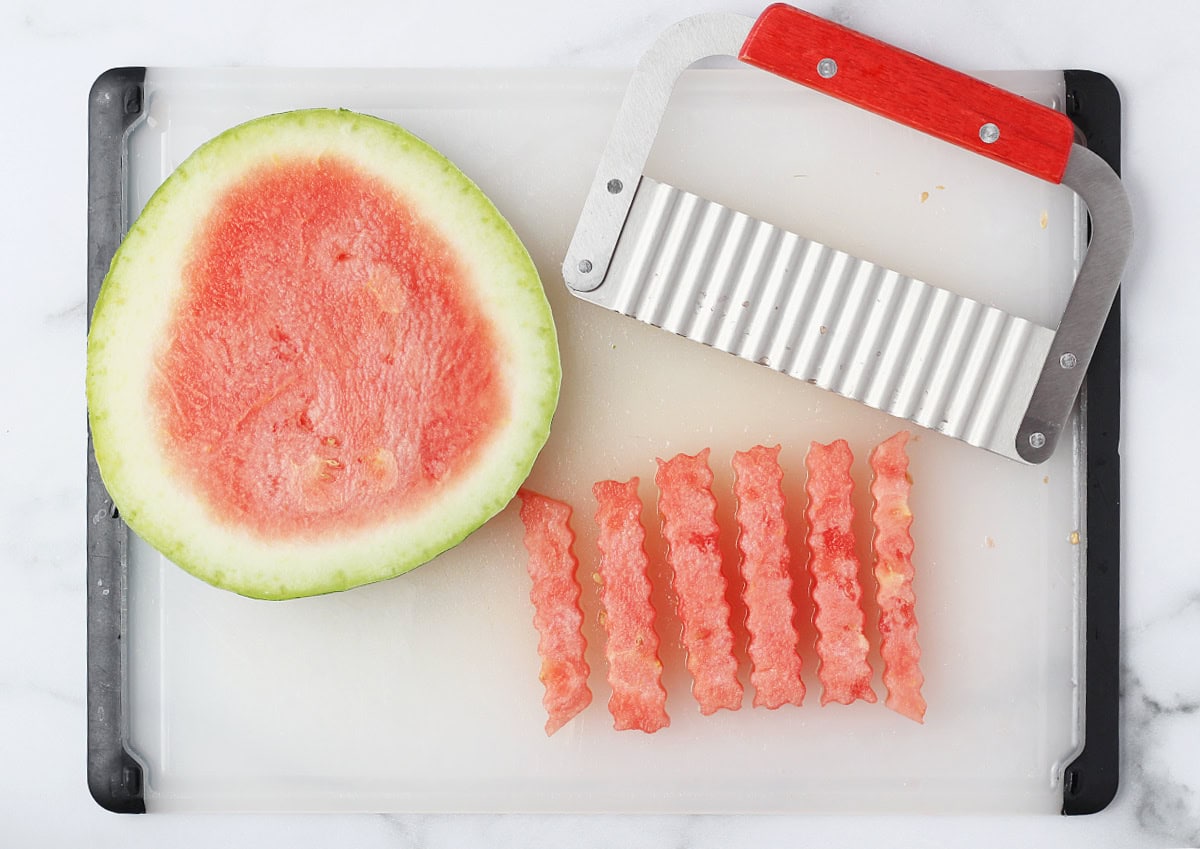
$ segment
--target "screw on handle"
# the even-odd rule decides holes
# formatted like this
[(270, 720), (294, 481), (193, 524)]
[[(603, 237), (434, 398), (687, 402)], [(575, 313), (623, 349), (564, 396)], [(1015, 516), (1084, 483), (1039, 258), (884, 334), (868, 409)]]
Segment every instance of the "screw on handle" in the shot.
[(739, 60), (832, 96), (1056, 184), (1061, 182), (1074, 140), (1074, 126), (1065, 114), (790, 6), (777, 4), (768, 7), (755, 22), (739, 53)]

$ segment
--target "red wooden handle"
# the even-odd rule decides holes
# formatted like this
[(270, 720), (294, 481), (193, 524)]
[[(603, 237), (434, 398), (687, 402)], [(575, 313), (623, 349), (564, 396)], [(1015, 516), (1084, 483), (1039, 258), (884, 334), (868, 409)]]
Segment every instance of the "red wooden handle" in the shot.
[(1062, 113), (782, 3), (769, 6), (756, 21), (738, 55), (742, 61), (820, 91), (1054, 183), (1061, 182), (1075, 134), (1073, 123)]

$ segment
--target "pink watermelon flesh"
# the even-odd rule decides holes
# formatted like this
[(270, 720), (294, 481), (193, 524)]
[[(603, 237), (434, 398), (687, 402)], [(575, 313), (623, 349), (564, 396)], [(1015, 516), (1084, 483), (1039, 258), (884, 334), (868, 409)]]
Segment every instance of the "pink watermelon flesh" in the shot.
[(743, 596), (747, 611), (748, 650), (752, 664), (751, 681), (755, 689), (754, 706), (775, 709), (785, 704), (802, 705), (806, 692), (801, 676), (801, 658), (797, 652), (798, 634), (793, 621), (795, 610), (791, 596), (790, 552), (787, 543), (786, 503), (782, 488), (783, 471), (778, 460), (780, 447), (757, 446), (734, 454), (736, 513), (741, 572), (745, 581)]
[(609, 706), (616, 730), (639, 730), (652, 733), (671, 724), (665, 709), (666, 693), (661, 682), (663, 666), (658, 656), (659, 640), (654, 628), (655, 612), (651, 602), (651, 584), (648, 574), (649, 562), (645, 547), (645, 531), (641, 521), (642, 503), (638, 494), (639, 479), (635, 477), (628, 482), (602, 481), (594, 485), (593, 492), (598, 504), (597, 517), (600, 559), (597, 571), (606, 637), (605, 650), (608, 667), (607, 677), (612, 690)]
[(916, 600), (912, 585), (914, 574), (913, 559), (914, 543), (910, 531), (913, 518), (908, 501), (911, 485), (908, 473), (908, 458), (905, 448), (910, 433), (902, 430), (879, 445), (871, 453), (874, 538), (873, 544), (879, 613), (880, 651), (883, 663), (883, 680), (888, 692), (885, 702), (888, 707), (917, 722), (923, 722), (926, 706), (921, 690), (924, 678), (919, 665), (921, 652), (917, 639), (918, 625), (914, 610)]
[(716, 510), (717, 504), (712, 491), (713, 475), (708, 463), (710, 450), (706, 448), (694, 456), (680, 454), (667, 461), (659, 459), (655, 481), (660, 491), (658, 503), (663, 536), (667, 543), (667, 560), (673, 573), (688, 668), (693, 678), (693, 693), (703, 715), (709, 715), (722, 708), (736, 710), (740, 708), (744, 690), (737, 677), (737, 661), (733, 651), (733, 636), (729, 623), (730, 609), (725, 597), (726, 583), (723, 575)]
[(316, 535), (331, 529), (360, 527), (418, 504), (445, 479), (464, 471), (509, 411), (489, 325), (465, 291), (463, 276), (448, 248), (393, 191), (347, 162), (326, 158), (281, 162), (252, 173), (220, 199), (195, 243), (185, 274), (186, 292), (167, 335), (151, 397), (161, 419), (168, 456), (217, 513), (270, 539)]
[(809, 561), (817, 633), (818, 676), (823, 686), (821, 705), (834, 701), (847, 705), (858, 699), (873, 703), (878, 700), (869, 683), (873, 673), (867, 659), (869, 644), (864, 634), (864, 618), (856, 543), (852, 527), (853, 511), (851, 499), (853, 484), (850, 472), (853, 456), (846, 440), (838, 440), (828, 445), (813, 442), (806, 457), (808, 476), (806, 487), (809, 500), (807, 512)]
[(569, 505), (523, 488), (519, 493), (522, 503), (520, 514), (525, 528), (524, 543), (529, 555), (527, 567), (532, 583), (530, 598), (534, 606), (534, 623), (539, 635), (539, 653), (542, 659), (540, 678), (545, 687), (543, 704), (549, 716), (544, 729), (549, 737), (590, 704), (592, 697), (587, 681), (591, 669), (585, 659), (586, 643), (582, 633), (583, 614), (579, 606), (581, 589), (576, 577), (578, 562), (573, 550), (575, 536), (569, 524), (572, 510)]

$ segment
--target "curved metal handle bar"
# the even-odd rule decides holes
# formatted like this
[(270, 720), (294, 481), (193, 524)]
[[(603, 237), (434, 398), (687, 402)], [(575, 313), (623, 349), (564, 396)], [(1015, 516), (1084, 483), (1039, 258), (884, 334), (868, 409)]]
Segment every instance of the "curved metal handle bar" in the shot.
[[(733, 14), (704, 14), (688, 18), (667, 29), (643, 57), (633, 75), (589, 192), (563, 265), (564, 281), (577, 293), (592, 292), (603, 283), (677, 77), (696, 61), (715, 55), (739, 56), (757, 21)], [(1052, 454), (1075, 401), (1115, 295), (1132, 243), (1132, 214), (1120, 177), (1099, 157), (1079, 144), (1072, 145), (1061, 181), (1081, 196), (1092, 219), (1092, 235), (1077, 279), (1015, 437), (1015, 455), (1006, 449), (1001, 454), (1040, 464)]]
[(1062, 183), (1077, 193), (1086, 205), (1091, 218), (1091, 236), (1084, 259), (1016, 438), (1016, 449), (1021, 458), (1032, 463), (1040, 463), (1051, 455), (1073, 406), (1117, 291), (1132, 244), (1133, 230), (1131, 208), (1121, 180), (1106, 162), (1087, 148), (1077, 144), (1072, 149)]
[(642, 58), (631, 80), (591, 187), (563, 266), (564, 280), (571, 289), (581, 292), (593, 291), (603, 281), (672, 91), (679, 75), (697, 61), (714, 55), (726, 55), (736, 57), (754, 22), (752, 18), (730, 14), (702, 14), (683, 20), (664, 31)]

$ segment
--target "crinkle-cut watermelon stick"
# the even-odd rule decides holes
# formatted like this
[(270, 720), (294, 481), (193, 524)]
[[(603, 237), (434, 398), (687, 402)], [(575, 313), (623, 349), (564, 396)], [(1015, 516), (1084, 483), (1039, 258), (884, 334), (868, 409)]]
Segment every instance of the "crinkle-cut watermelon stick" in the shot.
[(734, 488), (741, 573), (745, 581), (743, 599), (747, 609), (748, 650), (752, 664), (751, 681), (755, 689), (754, 706), (775, 709), (785, 704), (802, 705), (806, 692), (801, 676), (802, 661), (797, 651), (798, 633), (793, 621), (795, 609), (791, 597), (790, 552), (787, 543), (786, 501), (782, 489), (783, 471), (779, 461), (780, 446), (760, 446), (734, 453), (732, 464), (735, 474)]
[(924, 679), (919, 664), (921, 651), (917, 641), (918, 624), (914, 613), (915, 595), (912, 586), (914, 571), (912, 560), (914, 545), (910, 532), (912, 516), (908, 501), (911, 488), (906, 450), (909, 432), (901, 431), (877, 446), (871, 454), (874, 535), (873, 539), (874, 565), (879, 613), (880, 651), (883, 663), (883, 680), (888, 692), (885, 702), (888, 707), (917, 722), (923, 722), (926, 704), (920, 692)]
[(587, 682), (591, 670), (585, 659), (586, 643), (582, 633), (583, 615), (579, 605), (581, 589), (576, 576), (578, 561), (573, 550), (575, 535), (569, 524), (573, 508), (566, 504), (527, 489), (518, 492), (522, 502), (520, 513), (525, 529), (524, 543), (529, 555), (527, 567), (532, 582), (530, 599), (534, 606), (534, 623), (539, 635), (538, 650), (542, 660), (539, 678), (545, 686), (543, 704), (549, 716), (544, 729), (549, 737), (591, 703), (592, 695)]
[(668, 461), (659, 460), (655, 480), (660, 492), (658, 503), (662, 532), (667, 545), (667, 560), (672, 570), (687, 665), (693, 679), (692, 691), (703, 715), (710, 715), (722, 708), (738, 710), (743, 700), (743, 688), (737, 677), (737, 660), (733, 652), (733, 636), (729, 623), (730, 609), (725, 597), (727, 585), (723, 574), (716, 511), (717, 503), (712, 491), (713, 474), (708, 463), (710, 449), (706, 448), (693, 456), (680, 453)]
[(600, 556), (597, 572), (606, 640), (605, 649), (608, 666), (607, 677), (612, 690), (609, 706), (616, 730), (637, 729), (650, 734), (670, 724), (665, 708), (666, 692), (661, 682), (662, 664), (658, 656), (659, 641), (654, 629), (655, 612), (651, 602), (651, 584), (648, 574), (649, 561), (645, 548), (645, 531), (641, 521), (642, 504), (638, 494), (639, 477), (624, 483), (609, 480), (597, 482), (592, 489), (599, 506), (596, 515)]
[(852, 527), (853, 511), (851, 500), (853, 483), (850, 472), (853, 456), (846, 440), (838, 440), (828, 445), (813, 442), (806, 458), (808, 477), (806, 487), (809, 503), (807, 508), (809, 561), (817, 633), (818, 676), (823, 686), (821, 705), (834, 701), (847, 705), (858, 699), (873, 703), (878, 700), (870, 684), (872, 671), (867, 659), (869, 644), (863, 632), (864, 618), (856, 543)]

